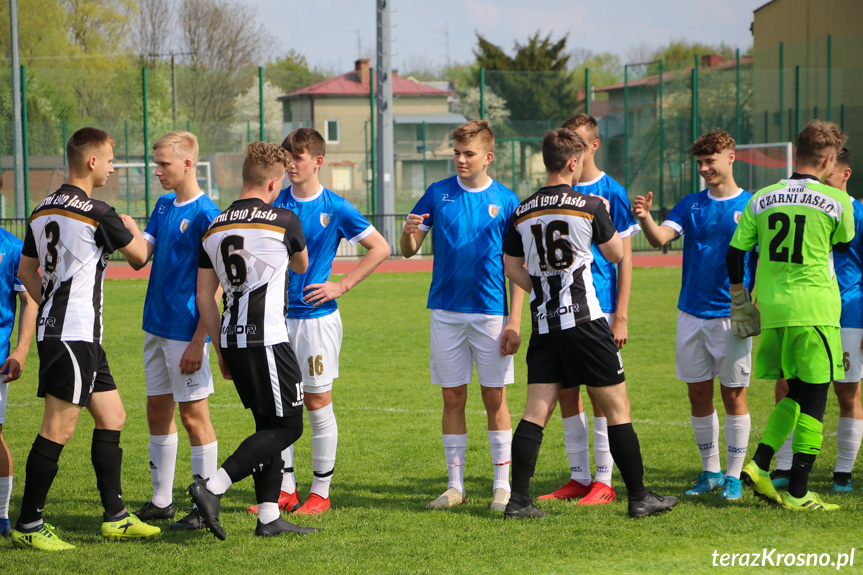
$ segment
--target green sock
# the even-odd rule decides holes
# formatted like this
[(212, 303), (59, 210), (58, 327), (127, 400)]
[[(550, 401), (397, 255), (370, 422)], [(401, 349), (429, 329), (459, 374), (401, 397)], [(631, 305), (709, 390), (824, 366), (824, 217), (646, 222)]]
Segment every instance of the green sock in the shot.
[(800, 405), (795, 401), (786, 397), (778, 402), (771, 414), (760, 442), (770, 447), (775, 451), (778, 451), (797, 424), (800, 413)]
[(824, 423), (802, 412), (797, 421), (792, 447), (794, 453), (800, 453), (816, 455), (820, 452), (823, 437), (822, 432)]

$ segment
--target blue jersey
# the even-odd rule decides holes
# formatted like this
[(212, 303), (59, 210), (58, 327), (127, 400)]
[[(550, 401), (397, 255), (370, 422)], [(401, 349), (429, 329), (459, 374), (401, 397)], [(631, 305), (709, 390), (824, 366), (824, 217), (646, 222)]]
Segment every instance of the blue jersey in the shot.
[[(745, 207), (752, 196), (749, 192), (741, 190), (731, 198), (716, 198), (707, 190), (685, 196), (674, 208), (662, 225), (668, 226), (684, 237), (682, 282), (678, 305), (679, 310), (704, 319), (730, 316), (730, 285), (726, 262), (726, 256), (730, 242)], [(751, 291), (755, 276), (755, 266), (758, 260), (752, 253), (748, 253), (745, 267), (744, 284)]]
[[(641, 230), (632, 212), (627, 193), (624, 187), (608, 175), (603, 172), (597, 178), (590, 182), (578, 183), (574, 189), (585, 194), (592, 194), (603, 197), (609, 201), (609, 213), (616, 228), (621, 238), (634, 236)], [(604, 257), (595, 242), (591, 247), (593, 255), (593, 262), (591, 266), (593, 282), (601, 308), (604, 313), (615, 313), (617, 304), (617, 264), (610, 262)]]
[(17, 276), (23, 246), (23, 242), (4, 229), (0, 228), (0, 363), (4, 362), (9, 355), (10, 347), (10, 339), (14, 325), (16, 310), (16, 292), (24, 292), (25, 288)]
[(347, 239), (351, 244), (355, 244), (374, 232), (374, 228), (362, 214), (347, 200), (322, 186), (319, 192), (310, 198), (299, 198), (293, 195), (291, 185), (281, 192), (273, 206), (291, 209), (299, 217), (309, 256), (309, 264), (305, 273), (301, 274), (289, 270), (288, 301), (288, 318), (303, 319), (327, 316), (337, 310), (336, 300), (331, 300), (316, 307), (303, 301), (306, 287), (311, 284), (325, 283), (329, 278), (332, 270), (332, 264), (342, 238)]
[(857, 199), (852, 199), (855, 233), (854, 237), (847, 252), (833, 251), (835, 271), (841, 293), (842, 307), (840, 322), (842, 328), (863, 328), (863, 205)]
[(176, 193), (171, 192), (161, 196), (157, 202), (144, 233), (144, 238), (154, 246), (153, 259), (143, 313), (143, 328), (147, 333), (177, 341), (191, 341), (199, 322), (199, 313), (196, 303), (198, 260), (202, 236), (212, 221), (221, 211), (209, 197), (202, 193), (195, 198), (183, 203), (176, 203)]
[(471, 189), (464, 186), (456, 175), (431, 185), (413, 209), (412, 214), (430, 214), (419, 227), (424, 231), (431, 229), (434, 253), (433, 272), (427, 307), (457, 312), (496, 315), (508, 315), (503, 264), (503, 243), (510, 217), (520, 203), (516, 194), (498, 182), (491, 180), (482, 189)]

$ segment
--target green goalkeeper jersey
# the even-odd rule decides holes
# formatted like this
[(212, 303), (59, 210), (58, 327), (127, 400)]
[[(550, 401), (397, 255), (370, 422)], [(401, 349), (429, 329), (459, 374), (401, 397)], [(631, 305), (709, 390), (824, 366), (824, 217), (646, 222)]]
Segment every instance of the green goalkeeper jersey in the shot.
[(776, 328), (792, 326), (840, 326), (841, 299), (833, 266), (833, 244), (848, 242), (854, 237), (853, 208), (849, 197), (846, 193), (795, 173), (792, 178), (762, 189), (755, 193), (744, 210), (730, 245), (745, 251), (752, 250), (758, 243), (760, 255), (756, 286), (762, 328)]

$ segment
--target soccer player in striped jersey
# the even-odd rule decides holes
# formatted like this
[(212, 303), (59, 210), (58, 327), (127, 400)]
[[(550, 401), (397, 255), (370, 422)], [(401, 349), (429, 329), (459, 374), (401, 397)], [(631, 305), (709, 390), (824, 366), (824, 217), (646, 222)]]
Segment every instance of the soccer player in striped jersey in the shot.
[[(0, 537), (8, 534), (11, 529), (8, 513), (13, 484), (13, 463), (11, 453), (3, 437), (3, 425), (5, 421), (8, 401), (9, 383), (18, 379), (22, 372), (34, 332), (37, 307), (17, 276), (23, 242), (0, 227), (0, 358), (4, 358), (0, 370), (0, 449)], [(16, 306), (16, 296), (20, 300), (19, 333), (16, 347), (10, 354), (10, 338), (14, 327)], [(2, 190), (2, 176), (0, 176), (0, 190)]]
[(631, 423), (622, 359), (592, 283), (592, 244), (596, 244), (607, 260), (618, 263), (623, 257), (622, 241), (609, 215), (603, 198), (581, 194), (572, 188), (583, 168), (585, 143), (576, 132), (562, 128), (546, 133), (542, 145), (543, 161), (547, 170), (546, 185), (520, 204), (511, 218), (504, 245), (506, 276), (531, 293), (532, 332), (527, 353), (527, 401), (524, 414), (514, 434), (512, 449), (512, 494), (504, 513), (507, 518), (541, 517), (548, 514), (532, 505), (529, 488), (543, 436), (543, 430), (554, 411), (561, 389), (582, 385), (591, 386), (594, 399), (607, 417), (610, 449), (628, 491), (628, 513), (633, 518), (670, 510), (678, 501), (673, 497), (662, 497), (647, 491), (643, 482), (643, 465), (638, 439)]
[[(338, 428), (332, 404), (333, 380), (339, 375), (339, 356), (343, 332), (340, 314), (335, 300), (357, 285), (390, 255), (389, 243), (349, 201), (322, 186), (318, 177), (327, 147), (323, 137), (312, 128), (301, 128), (290, 133), (281, 144), (291, 157), (287, 173), (291, 185), (281, 192), (274, 205), (292, 210), (300, 220), (310, 257), (308, 270), (304, 273), (289, 272), (287, 323), (291, 341), (302, 367), (304, 400), (312, 432), (312, 456), (313, 478), (309, 499), (300, 507), (295, 482), (292, 445), (283, 454), (285, 468), (279, 503), (281, 509), (303, 515), (319, 514), (330, 508), (329, 489), (334, 470), (338, 438)], [(367, 251), (354, 268), (338, 281), (329, 281), (334, 258), (343, 237), (353, 244), (359, 243)]]
[[(300, 369), (290, 342), (285, 320), (288, 270), (301, 273), (307, 269), (308, 256), (300, 222), (292, 211), (271, 206), (281, 188), (289, 161), (287, 152), (274, 144), (256, 142), (249, 145), (243, 165), (243, 186), (238, 200), (214, 219), (202, 240), (197, 286), (197, 299), (201, 320), (216, 346), (222, 377), (233, 380), (243, 405), (252, 412), (256, 428), (211, 477), (196, 480), (188, 489), (208, 529), (218, 538), (224, 540), (227, 536), (219, 522), (220, 498), (233, 484), (252, 474), (259, 508), (255, 535), (266, 537), (288, 532), (304, 534), (315, 530), (296, 526), (280, 517), (278, 502), (282, 473), (281, 453), (302, 435), (303, 390)], [(224, 310), (221, 323), (214, 297), (220, 285), (224, 291)]]
[[(145, 376), (147, 391), (147, 417), (150, 435), (148, 450), (153, 492), (152, 499), (134, 513), (142, 520), (171, 519), (175, 513), (172, 498), (175, 467), (178, 447), (178, 435), (174, 417), (176, 403), (191, 445), (191, 465), (193, 478), (206, 478), (216, 471), (217, 463), (217, 443), (208, 408), (208, 396), (215, 391), (209, 365), (209, 344), (195, 301), (200, 238), (220, 210), (198, 185), (196, 171), (199, 149), (197, 137), (188, 131), (173, 131), (163, 136), (153, 145), (156, 174), (164, 190), (171, 190), (158, 199), (143, 235), (147, 241), (148, 257), (153, 259), (143, 313)], [(205, 527), (196, 508), (186, 516), (171, 525), (172, 529), (197, 529)]]
[(110, 205), (90, 197), (94, 189), (103, 186), (113, 171), (113, 138), (106, 132), (93, 128), (83, 128), (74, 133), (67, 144), (68, 172), (65, 184), (39, 204), (31, 215), (25, 238), (18, 275), (32, 298), (41, 300), (36, 331), (40, 365), (38, 396), (44, 398), (45, 406), (41, 429), (34, 442), (26, 464), (26, 477), (19, 519), (12, 531), (13, 545), (52, 551), (70, 549), (75, 547), (59, 539), (51, 526), (43, 522), (42, 514), (50, 487), (57, 473), (60, 454), (74, 432), (82, 409), (87, 407), (95, 422), (90, 452), (104, 511), (101, 535), (107, 539), (142, 538), (158, 535), (161, 529), (146, 524), (127, 511), (121, 497), (121, 461), (120, 434), (126, 417), (123, 406), (102, 346), (102, 310), (104, 274), (110, 253), (118, 249), (133, 267), (142, 265), (147, 255), (146, 241), (132, 218), (118, 215)]
[[(863, 437), (863, 407), (861, 403), (861, 375), (863, 371), (863, 272), (863, 205), (859, 200), (851, 198), (854, 215), (855, 236), (847, 252), (834, 251), (834, 264), (842, 302), (840, 329), (843, 350), (844, 376), (834, 381), (834, 387), (840, 410), (837, 426), (837, 461), (833, 475), (833, 491), (842, 493), (852, 491), (851, 474)], [(788, 488), (792, 458), (792, 445), (794, 435), (793, 431), (776, 455), (776, 469), (771, 473), (772, 483), (777, 488)], [(847, 193), (847, 183), (851, 175), (851, 152), (845, 147), (837, 156), (835, 168), (823, 183)], [(788, 394), (787, 380), (781, 379), (777, 383), (777, 400)]]
[[(824, 501), (808, 487), (809, 473), (821, 448), (823, 419), (830, 382), (842, 376), (844, 371), (840, 328), (841, 298), (834, 272), (833, 252), (847, 250), (854, 237), (853, 207), (847, 193), (820, 183), (830, 175), (846, 138), (836, 125), (813, 119), (800, 131), (796, 153), (796, 171), (791, 177), (756, 192), (744, 210), (728, 250), (727, 263), (731, 286), (731, 321), (734, 332), (753, 336), (763, 330), (756, 361), (756, 376), (765, 379), (787, 378), (789, 393), (774, 408), (753, 458), (742, 470), (741, 479), (750, 486), (758, 497), (791, 510), (836, 510), (838, 506)], [(780, 498), (768, 474), (772, 458), (794, 429), (792, 466), (787, 493)], [(743, 256), (757, 243), (761, 246), (757, 279), (759, 308), (754, 307), (743, 284), (744, 275)]]
[[(584, 194), (601, 196), (609, 202), (609, 213), (623, 242), (624, 255), (620, 262), (614, 263), (607, 260), (596, 245), (592, 245), (593, 261), (591, 269), (596, 293), (619, 349), (623, 349), (628, 337), (627, 320), (632, 278), (632, 237), (641, 230), (633, 216), (626, 189), (596, 166), (595, 156), (600, 144), (598, 127), (595, 119), (587, 114), (579, 114), (564, 123), (563, 127), (574, 131), (588, 144), (584, 157), (584, 167), (575, 189)], [(571, 478), (564, 486), (537, 499), (569, 499), (580, 497), (579, 505), (601, 504), (613, 502), (617, 498), (611, 482), (613, 460), (609, 450), (606, 418), (597, 404), (591, 400), (594, 417), (593, 441), (596, 472), (592, 482), (590, 473), (588, 427), (579, 387), (561, 390), (559, 400), (564, 429), (565, 446), (570, 465)]]
[(488, 176), (487, 169), (494, 157), (494, 136), (487, 122), (478, 120), (463, 124), (453, 132), (454, 158), (457, 175), (431, 185), (409, 214), (400, 239), (401, 252), (407, 259), (416, 254), (430, 229), (435, 255), (427, 308), (431, 309), (430, 366), (432, 384), (441, 386), (443, 399), (442, 434), (449, 481), (447, 490), (427, 505), (432, 508), (449, 508), (465, 501), (464, 472), (467, 437), (465, 413), (467, 390), (475, 360), (484, 405), (487, 413), (488, 436), (494, 469), (491, 510), (503, 512), (510, 495), (509, 472), (512, 438), (511, 421), (504, 387), (514, 381), (512, 356), (520, 345), (520, 323), (524, 295), (521, 288), (511, 282), (510, 307), (507, 312), (506, 282), (502, 246), (508, 220), (518, 204), (517, 195)]
[[(751, 425), (746, 399), (751, 370), (751, 339), (738, 337), (731, 332), (729, 283), (724, 262), (729, 243), (751, 194), (739, 188), (734, 179), (735, 141), (724, 131), (720, 130), (701, 135), (690, 150), (696, 159), (698, 171), (709, 188), (686, 196), (674, 207), (666, 220), (658, 226), (651, 214), (652, 194), (636, 197), (634, 211), (651, 246), (659, 247), (684, 236), (682, 282), (678, 305), (676, 364), (677, 377), (687, 383), (694, 437), (701, 456), (703, 469), (687, 495), (697, 495), (719, 489), (723, 498), (733, 500), (742, 497), (740, 474), (745, 458)], [(718, 378), (725, 412), (726, 472), (722, 472), (719, 453), (719, 420), (713, 403), (714, 380)], [(752, 289), (757, 259), (754, 253), (747, 256), (744, 280), (747, 289)]]

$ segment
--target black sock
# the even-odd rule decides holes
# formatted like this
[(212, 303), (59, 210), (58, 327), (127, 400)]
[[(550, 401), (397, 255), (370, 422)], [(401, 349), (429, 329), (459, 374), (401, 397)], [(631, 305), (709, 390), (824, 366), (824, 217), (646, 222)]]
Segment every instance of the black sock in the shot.
[(753, 460), (759, 468), (766, 471), (770, 471), (771, 462), (775, 452), (773, 448), (763, 443), (758, 444)]
[(800, 498), (805, 496), (808, 491), (808, 478), (816, 458), (816, 454), (794, 453), (790, 472), (788, 493), (794, 497)]
[(631, 423), (612, 425), (607, 427), (611, 455), (620, 472), (625, 484), (630, 498), (637, 499), (643, 498), (646, 490), (643, 481), (644, 470), (639, 441)]
[(117, 430), (94, 429), (91, 447), (91, 460), (95, 472), (101, 500), (106, 515), (115, 518), (122, 515), (126, 510), (122, 500), (121, 479), (122, 451), (119, 445), (121, 432)]
[(25, 524), (37, 522), (42, 519), (42, 513), (50, 487), (58, 471), (58, 461), (64, 446), (37, 435), (28, 457), (26, 465), (26, 476), (19, 523)]
[(512, 449), (512, 492), (529, 498), (529, 483), (534, 473), (537, 459), (543, 437), (543, 427), (522, 418), (513, 434)]
[[(281, 455), (282, 451), (296, 441), (302, 435), (302, 421), (300, 417), (299, 426), (293, 425), (282, 427), (260, 430), (245, 439), (232, 455), (228, 457), (221, 466), (234, 484), (251, 474), (256, 474), (272, 467), (277, 468), (280, 477), (283, 461)], [(278, 489), (275, 497), (278, 499)]]

